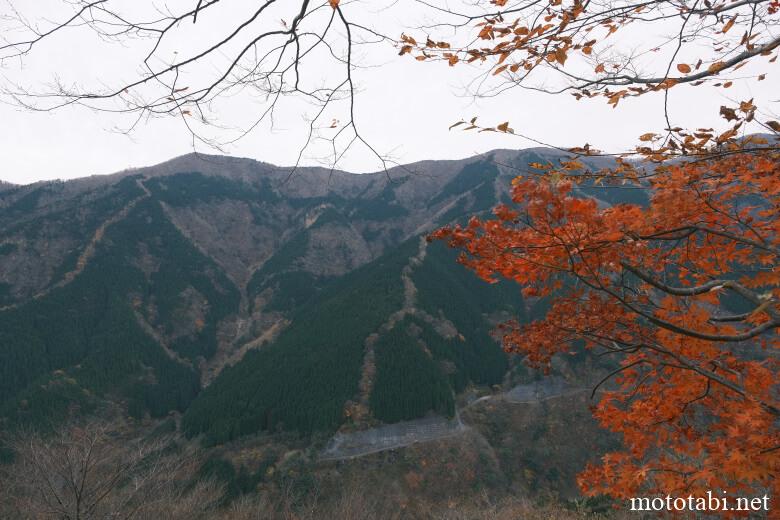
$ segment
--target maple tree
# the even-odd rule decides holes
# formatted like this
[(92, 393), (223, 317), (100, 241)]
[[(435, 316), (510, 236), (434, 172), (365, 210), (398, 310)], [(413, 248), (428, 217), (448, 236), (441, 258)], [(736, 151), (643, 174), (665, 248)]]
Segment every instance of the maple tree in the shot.
[[(514, 179), (510, 204), (496, 207), (492, 218), (473, 217), (467, 224), (444, 227), (431, 235), (462, 251), (460, 261), (488, 282), (503, 277), (520, 282), (524, 296), (549, 297), (552, 305), (543, 319), (526, 324), (510, 322), (501, 325), (505, 350), (524, 355), (531, 365), (548, 371), (553, 356), (581, 348), (618, 360), (619, 366), (594, 388), (594, 414), (604, 426), (623, 435), (623, 449), (606, 455), (579, 475), (579, 484), (586, 493), (625, 498), (651, 493), (700, 496), (708, 490), (738, 493), (770, 491), (780, 496), (780, 404), (778, 400), (778, 329), (780, 325), (780, 153), (777, 140), (780, 123), (765, 117), (751, 99), (719, 109), (725, 129), (672, 127), (667, 109), (665, 131), (642, 134), (634, 151), (612, 155), (611, 167), (593, 167), (589, 156), (605, 155), (586, 146), (569, 149), (556, 163), (532, 164), (529, 172)], [(780, 38), (775, 37), (779, 2), (758, 0), (594, 3), (579, 1), (510, 2), (493, 0), (481, 16), (453, 13), (470, 32), (465, 43), (402, 36), (401, 53), (422, 61), (446, 60), (449, 64), (486, 63), (490, 74), (513, 86), (526, 86), (544, 69), (544, 86), (529, 87), (583, 99), (604, 97), (614, 108), (622, 99), (660, 92), (667, 101), (670, 90), (683, 85), (731, 88), (735, 70), (747, 66), (743, 80), (764, 81), (768, 64), (776, 62)], [(648, 23), (673, 27), (675, 35), (646, 53), (625, 54), (613, 40), (626, 31), (625, 41), (631, 41), (631, 28)], [(577, 195), (577, 186), (634, 187), (649, 192), (649, 204), (619, 204), (607, 207)], [(507, 121), (493, 127), (479, 126), (475, 118), (452, 125), (471, 130), (515, 133)], [(748, 134), (747, 128), (759, 128), (772, 135)], [(641, 74), (644, 65), (658, 73)], [(643, 63), (642, 55), (658, 55)]]

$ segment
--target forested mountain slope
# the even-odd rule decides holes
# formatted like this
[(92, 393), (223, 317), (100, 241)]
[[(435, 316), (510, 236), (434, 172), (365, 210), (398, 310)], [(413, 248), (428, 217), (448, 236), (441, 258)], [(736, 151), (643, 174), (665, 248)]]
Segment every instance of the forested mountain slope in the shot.
[[(293, 314), (291, 325), (271, 344), (249, 352), (238, 365), (227, 369), (198, 398), (184, 417), (185, 431), (190, 434), (205, 433), (210, 442), (219, 442), (262, 430), (291, 429), (302, 432), (330, 431), (343, 425), (358, 427), (378, 421), (393, 422), (420, 417), (431, 411), (451, 415), (454, 411), (453, 395), (470, 383), (488, 385), (500, 383), (507, 369), (507, 359), (490, 334), (490, 313), (502, 312), (525, 315), (519, 290), (507, 282), (481, 290), (480, 282), (454, 261), (454, 255), (440, 244), (428, 246), (424, 239), (413, 238), (376, 260), (333, 282)], [(418, 278), (425, 278), (426, 287), (415, 283)]]
[[(5, 187), (0, 192), (0, 418), (6, 425), (51, 424), (71, 411), (88, 410), (107, 398), (126, 405), (130, 415), (160, 417), (172, 411), (184, 412), (184, 428), (190, 435), (203, 434), (214, 443), (263, 430), (330, 431), (453, 411), (453, 397), (469, 384), (492, 385), (502, 381), (508, 362), (489, 332), (497, 316), (525, 315), (519, 290), (510, 284), (489, 287), (453, 261), (453, 255), (439, 246), (428, 246), (420, 238), (439, 225), (485, 211), (506, 199), (511, 177), (528, 170), (528, 164), (555, 158), (557, 153), (537, 148), (529, 151), (499, 151), (462, 161), (424, 162), (379, 173), (358, 175), (304, 167), (290, 177), (288, 171), (246, 159), (190, 155), (156, 166), (103, 177)], [(616, 191), (608, 192), (603, 203), (616, 202)]]

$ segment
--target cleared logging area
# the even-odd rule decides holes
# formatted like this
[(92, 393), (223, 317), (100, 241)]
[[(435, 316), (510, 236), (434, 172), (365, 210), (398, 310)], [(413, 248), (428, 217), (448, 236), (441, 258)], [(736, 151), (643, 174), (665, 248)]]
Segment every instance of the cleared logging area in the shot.
[[(335, 434), (320, 455), (321, 461), (334, 461), (355, 458), (379, 452), (403, 447), (418, 443), (431, 441), (458, 435), (470, 428), (461, 421), (458, 413), (453, 419), (436, 416), (384, 425), (379, 427), (356, 432)], [(583, 388), (573, 387), (562, 378), (553, 377), (527, 384), (519, 385), (504, 393), (484, 397), (471, 402), (466, 407), (491, 399), (499, 399), (518, 404), (530, 404), (589, 390)]]
[(350, 433), (336, 433), (321, 454), (320, 460), (340, 460), (358, 457), (378, 452), (402, 447), (421, 442), (426, 442), (456, 435), (466, 431), (467, 427), (460, 420), (459, 415), (452, 419), (435, 416), (409, 421), (400, 422), (366, 430)]

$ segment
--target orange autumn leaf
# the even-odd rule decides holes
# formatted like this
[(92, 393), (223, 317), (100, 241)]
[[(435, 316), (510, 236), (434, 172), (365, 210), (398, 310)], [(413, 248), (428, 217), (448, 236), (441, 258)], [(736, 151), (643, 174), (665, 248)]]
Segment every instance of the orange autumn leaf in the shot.
[(564, 65), (567, 59), (567, 54), (565, 50), (560, 48), (555, 50), (555, 57), (558, 62), (562, 65)]

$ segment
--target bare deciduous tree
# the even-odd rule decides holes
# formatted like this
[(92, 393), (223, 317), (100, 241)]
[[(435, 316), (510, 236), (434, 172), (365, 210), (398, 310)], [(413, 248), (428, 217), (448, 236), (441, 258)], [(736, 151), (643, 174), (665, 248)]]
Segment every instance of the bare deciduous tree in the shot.
[[(272, 123), (281, 98), (294, 98), (308, 108), (308, 130), (297, 161), (314, 139), (328, 140), (331, 150), (329, 161), (335, 166), (352, 145), (361, 144), (372, 152), (384, 167), (388, 161), (361, 135), (355, 115), (354, 49), (361, 44), (394, 40), (352, 18), (338, 0), (285, 2), (266, 0), (241, 6), (218, 0), (203, 0), (159, 6), (153, 2), (124, 2), (120, 0), (65, 0), (61, 3), (70, 8), (57, 17), (39, 15), (32, 19), (10, 0), (0, 10), (0, 68), (36, 58), (39, 47), (48, 44), (69, 44), (76, 33), (99, 38), (100, 42), (144, 50), (129, 61), (135, 69), (100, 78), (98, 85), (86, 85), (82, 77), (71, 83), (56, 76), (52, 83), (7, 81), (2, 86), (4, 95), (27, 109), (45, 111), (76, 105), (132, 117), (124, 130), (129, 131), (148, 117), (177, 116), (192, 135), (193, 147), (198, 142), (217, 148), (236, 141), (263, 122)], [(244, 106), (241, 112), (253, 115), (239, 127), (226, 128), (218, 117), (221, 108), (217, 102), (238, 95), (249, 96), (257, 105), (251, 110)], [(52, 64), (46, 68), (55, 75), (64, 73), (68, 64)], [(216, 126), (218, 137), (208, 134)], [(89, 60), (97, 55), (80, 57)]]
[(96, 421), (83, 426), (71, 426), (49, 436), (34, 433), (16, 434), (7, 443), (15, 456), (15, 463), (0, 467), (0, 485), (6, 497), (0, 503), (0, 516), (11, 518), (81, 520), (104, 518), (120, 519), (171, 518), (206, 518), (215, 508), (222, 493), (220, 487), (209, 481), (192, 482), (200, 463), (197, 450), (170, 437), (160, 437), (153, 439), (136, 439)]

